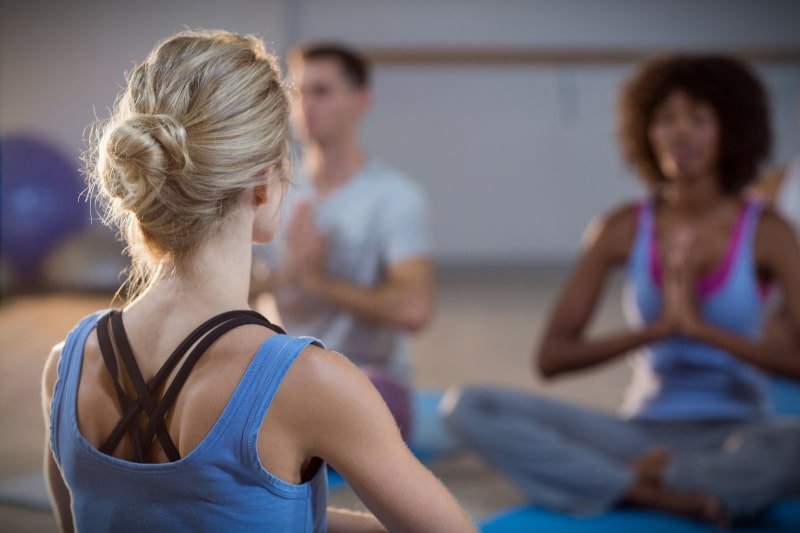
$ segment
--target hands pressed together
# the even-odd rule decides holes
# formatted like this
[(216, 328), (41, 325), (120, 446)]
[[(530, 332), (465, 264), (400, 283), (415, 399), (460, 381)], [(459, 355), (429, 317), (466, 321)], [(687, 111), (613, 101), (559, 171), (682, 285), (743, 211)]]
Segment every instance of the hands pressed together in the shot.
[(697, 299), (697, 282), (699, 275), (699, 260), (700, 254), (695, 233), (690, 227), (681, 227), (666, 239), (663, 267), (664, 272), (662, 293), (663, 301), (662, 317), (654, 325), (664, 337), (679, 334), (690, 338), (698, 337), (703, 323)]
[(273, 271), (262, 260), (253, 260), (251, 286), (251, 294), (259, 294), (265, 291), (270, 292), (281, 287), (294, 287), (311, 291), (324, 277), (328, 249), (326, 239), (316, 224), (313, 206), (307, 202), (301, 202), (290, 212), (286, 225), (286, 257), (281, 269)]
[(291, 212), (287, 221), (286, 240), (287, 259), (285, 265), (284, 280), (286, 284), (298, 286), (302, 288), (311, 289), (324, 277), (327, 254), (327, 240), (316, 224), (314, 208), (309, 202), (304, 201), (297, 204)]

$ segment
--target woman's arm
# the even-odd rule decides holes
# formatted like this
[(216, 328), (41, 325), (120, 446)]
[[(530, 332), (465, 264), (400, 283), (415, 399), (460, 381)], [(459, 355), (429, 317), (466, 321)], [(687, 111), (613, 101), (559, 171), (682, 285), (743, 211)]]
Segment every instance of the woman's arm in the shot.
[(53, 455), (50, 444), (50, 408), (57, 375), (57, 365), (60, 358), (62, 345), (60, 344), (54, 347), (47, 359), (43, 373), (42, 390), (42, 402), (45, 424), (45, 434), (44, 471), (51, 501), (53, 505), (56, 522), (60, 531), (67, 532), (74, 532), (74, 527), (71, 509), (71, 497), (60, 470)]
[[(293, 426), (302, 433), (307, 444), (307, 457), (322, 457), (341, 474), (383, 526), (390, 531), (472, 532), (476, 529), (452, 496), (436, 477), (413, 456), (403, 441), (396, 423), (380, 395), (363, 373), (342, 355), (310, 346), (304, 351), (290, 369), (284, 382), (293, 384), (284, 392), (284, 405), (292, 407)], [(356, 522), (368, 530), (378, 526), (367, 519), (342, 515), (335, 511), (329, 511), (330, 531), (352, 531)]]
[[(690, 305), (680, 328), (683, 334), (722, 349), (741, 359), (762, 369), (784, 377), (800, 380), (800, 292), (800, 248), (797, 238), (789, 224), (769, 209), (763, 215), (757, 231), (756, 242), (756, 256), (767, 269), (772, 272), (784, 295), (787, 315), (781, 319), (781, 328), (777, 331), (774, 323), (769, 323), (761, 339), (753, 340), (731, 331), (716, 327), (704, 321), (694, 305)], [(687, 283), (683, 293), (688, 296), (691, 283)]]
[(613, 269), (626, 260), (633, 242), (636, 228), (637, 206), (629, 204), (590, 226), (585, 239), (584, 248), (577, 267), (559, 298), (538, 351), (538, 369), (543, 376), (549, 377), (590, 367), (610, 360), (629, 351), (662, 338), (670, 334), (671, 328), (665, 320), (636, 332), (623, 332), (600, 339), (586, 340), (584, 333), (610, 273)]
[(358, 533), (383, 533), (387, 531), (374, 515), (360, 512), (329, 507), (327, 513), (327, 521), (328, 531), (335, 533), (339, 532)]
[(771, 342), (767, 339), (755, 341), (724, 329), (718, 328), (704, 322), (701, 322), (688, 331), (686, 335), (701, 341), (717, 347), (732, 354), (740, 359), (771, 373), (795, 380), (800, 380), (800, 356), (796, 349), (796, 345), (790, 345), (794, 350), (788, 351), (786, 345)]

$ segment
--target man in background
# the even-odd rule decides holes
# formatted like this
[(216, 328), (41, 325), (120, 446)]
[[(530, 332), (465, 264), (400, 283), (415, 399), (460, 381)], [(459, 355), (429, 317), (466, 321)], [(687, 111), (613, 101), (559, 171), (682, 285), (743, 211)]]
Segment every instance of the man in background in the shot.
[(280, 234), (273, 244), (255, 252), (253, 292), (271, 291), (284, 326), (292, 333), (319, 337), (329, 349), (340, 351), (365, 371), (385, 400), (407, 440), (411, 425), (411, 372), (404, 333), (418, 331), (430, 322), (434, 304), (434, 281), (428, 207), (425, 192), (412, 180), (365, 153), (358, 138), (359, 126), (371, 104), (369, 63), (356, 51), (335, 43), (315, 43), (297, 49), (288, 56), (291, 73), (298, 90), (294, 112), (294, 126), (302, 144), (303, 160), (287, 198), (286, 217)]

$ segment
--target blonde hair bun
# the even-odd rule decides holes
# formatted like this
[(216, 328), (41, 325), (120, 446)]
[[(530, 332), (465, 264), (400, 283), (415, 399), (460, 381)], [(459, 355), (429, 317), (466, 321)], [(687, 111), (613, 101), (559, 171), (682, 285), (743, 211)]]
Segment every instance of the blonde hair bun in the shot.
[(129, 280), (136, 289), (144, 285), (161, 264), (168, 262), (177, 267), (193, 253), (201, 243), (219, 230), (247, 188), (266, 183), (269, 177), (278, 180), (289, 178), (289, 100), (276, 57), (266, 51), (261, 39), (223, 31), (183, 31), (164, 40), (127, 76), (127, 86), (118, 99), (109, 119), (96, 125), (87, 157), (87, 180), (98, 201), (104, 206), (104, 222), (119, 227), (134, 265)]
[(110, 131), (104, 148), (106, 156), (101, 160), (109, 167), (101, 172), (104, 188), (110, 196), (119, 199), (122, 208), (137, 211), (147, 208), (146, 204), (156, 199), (167, 179), (182, 179), (190, 164), (187, 146), (187, 134), (185, 128), (169, 115), (133, 115), (122, 121)]

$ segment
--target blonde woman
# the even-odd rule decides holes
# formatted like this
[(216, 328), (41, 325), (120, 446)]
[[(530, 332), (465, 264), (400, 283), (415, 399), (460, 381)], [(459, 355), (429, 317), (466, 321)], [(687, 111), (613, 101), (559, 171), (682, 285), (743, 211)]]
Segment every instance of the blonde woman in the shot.
[[(473, 531), (473, 526), (445, 488), (408, 452), (388, 409), (368, 380), (345, 357), (325, 350), (317, 340), (289, 336), (247, 307), (252, 244), (270, 241), (277, 228), (284, 190), (291, 176), (287, 164), (288, 102), (276, 61), (256, 38), (221, 32), (184, 32), (162, 41), (132, 73), (110, 120), (100, 128), (87, 178), (107, 209), (107, 221), (120, 227), (133, 262), (130, 284), (135, 296), (120, 310), (100, 311), (83, 319), (51, 353), (44, 372), (43, 394), (48, 433), (45, 464), (56, 515), (62, 530), (119, 531), (154, 529), (176, 531), (371, 531), (385, 528), (418, 531)], [(326, 461), (346, 478), (375, 516), (326, 509)]]

